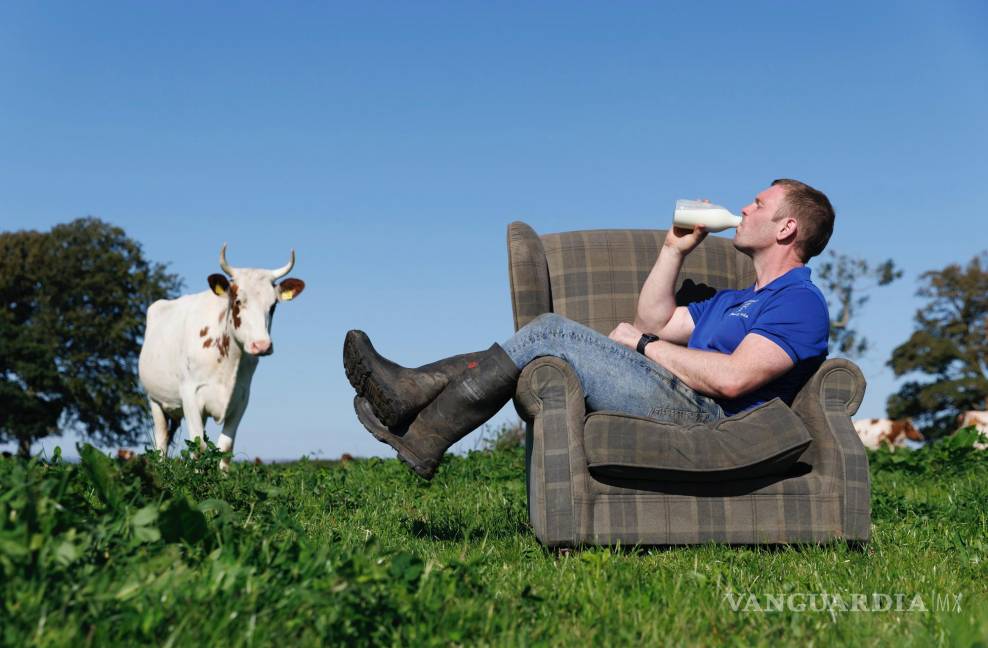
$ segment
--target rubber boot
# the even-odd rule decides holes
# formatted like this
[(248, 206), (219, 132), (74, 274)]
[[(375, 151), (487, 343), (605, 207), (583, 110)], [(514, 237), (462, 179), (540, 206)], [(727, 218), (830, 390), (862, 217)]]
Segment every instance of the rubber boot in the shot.
[(476, 364), (485, 352), (477, 352), (458, 355), (412, 369), (396, 364), (377, 353), (366, 334), (358, 330), (352, 330), (347, 333), (344, 345), (344, 367), (348, 378), (358, 395), (367, 400), (376, 418), (387, 426), (395, 426), (409, 421), (438, 395), (450, 380), (469, 366)]
[(368, 400), (359, 396), (355, 398), (354, 405), (358, 418), (374, 437), (394, 448), (401, 460), (420, 476), (428, 480), (432, 478), (445, 452), (448, 448), (496, 414), (514, 394), (520, 372), (513, 360), (495, 343), (489, 350), (480, 354), (481, 358), (457, 376), (453, 377), (439, 395), (420, 412), (410, 424), (398, 426), (388, 426), (376, 416)]

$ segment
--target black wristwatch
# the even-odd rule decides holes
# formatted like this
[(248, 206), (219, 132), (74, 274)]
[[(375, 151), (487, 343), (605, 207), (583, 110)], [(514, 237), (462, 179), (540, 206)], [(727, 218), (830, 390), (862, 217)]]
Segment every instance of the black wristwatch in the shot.
[(659, 337), (656, 335), (648, 333), (644, 333), (638, 342), (637, 347), (637, 351), (643, 355), (645, 355), (645, 347), (650, 343), (659, 340)]

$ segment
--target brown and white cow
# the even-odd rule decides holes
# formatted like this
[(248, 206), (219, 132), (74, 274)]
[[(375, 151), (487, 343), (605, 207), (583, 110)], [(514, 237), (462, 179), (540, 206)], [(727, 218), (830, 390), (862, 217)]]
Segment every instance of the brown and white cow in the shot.
[(907, 441), (924, 442), (925, 438), (913, 425), (910, 419), (893, 420), (872, 418), (853, 421), (854, 428), (865, 447), (876, 451), (883, 443), (892, 449), (909, 445)]
[[(260, 357), (273, 353), (270, 328), (277, 303), (296, 298), (304, 289), (304, 281), (292, 278), (274, 283), (289, 273), (296, 262), (293, 249), (288, 265), (274, 270), (230, 267), (226, 260), (224, 243), (220, 255), (220, 266), (225, 274), (213, 274), (208, 277), (209, 290), (171, 300), (158, 300), (148, 308), (144, 341), (139, 360), (139, 378), (149, 398), (154, 425), (155, 446), (164, 456), (182, 417), (186, 419), (190, 438), (202, 444), (206, 418), (211, 417), (223, 426), (216, 445), (224, 452), (232, 451), (238, 427), (247, 406), (251, 381)], [(226, 470), (230, 463), (225, 459), (220, 466)]]
[[(981, 433), (983, 439), (988, 436), (988, 411), (983, 411), (969, 410), (958, 415), (957, 420), (957, 429), (960, 429), (973, 426)], [(984, 440), (980, 440), (975, 442), (973, 447), (979, 450), (983, 450), (988, 449), (988, 443)]]

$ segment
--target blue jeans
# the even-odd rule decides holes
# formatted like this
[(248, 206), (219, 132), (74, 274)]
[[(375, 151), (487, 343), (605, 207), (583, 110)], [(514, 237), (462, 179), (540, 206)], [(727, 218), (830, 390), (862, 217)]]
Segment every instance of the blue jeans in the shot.
[(724, 412), (715, 400), (694, 390), (682, 382), (663, 367), (640, 354), (581, 324), (554, 313), (545, 313), (528, 324), (500, 346), (520, 369), (539, 356), (553, 356), (561, 358), (573, 367), (583, 387), (588, 409), (615, 411), (677, 423), (707, 422), (723, 418)]

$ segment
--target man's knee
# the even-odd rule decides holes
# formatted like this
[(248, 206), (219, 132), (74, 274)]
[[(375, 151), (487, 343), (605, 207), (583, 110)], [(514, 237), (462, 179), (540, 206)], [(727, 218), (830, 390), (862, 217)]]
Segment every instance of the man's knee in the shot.
[(547, 312), (538, 316), (529, 323), (526, 327), (539, 328), (560, 328), (566, 324), (569, 320), (563, 316), (552, 312)]

